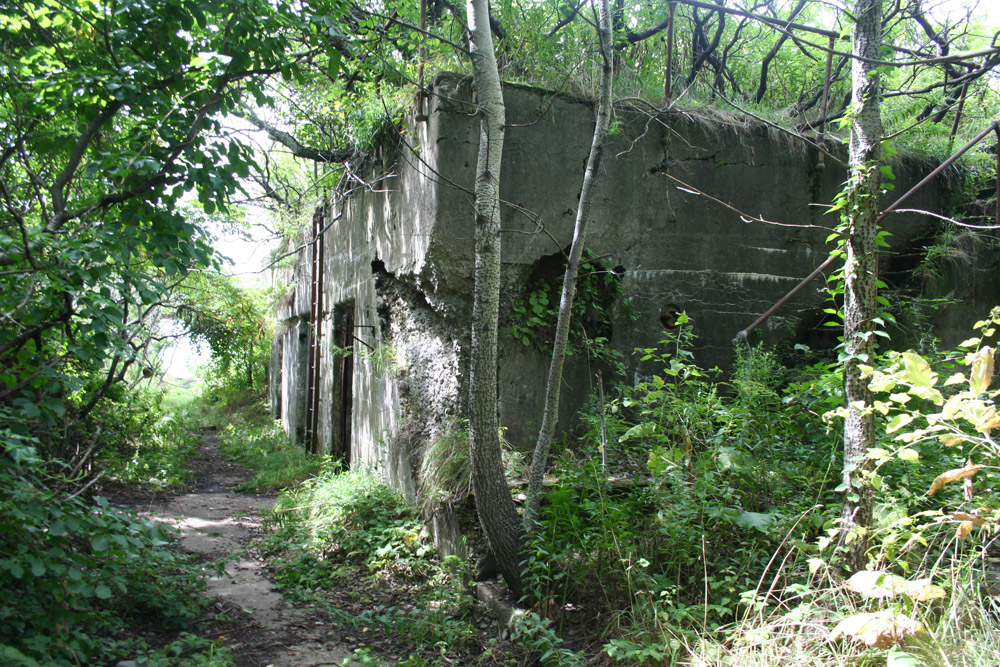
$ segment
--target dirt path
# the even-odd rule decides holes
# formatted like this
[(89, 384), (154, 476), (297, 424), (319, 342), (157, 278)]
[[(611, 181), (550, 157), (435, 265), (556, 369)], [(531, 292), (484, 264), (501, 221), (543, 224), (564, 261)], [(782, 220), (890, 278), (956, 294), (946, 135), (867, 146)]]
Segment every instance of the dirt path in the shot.
[(208, 583), (208, 595), (216, 600), (210, 614), (225, 621), (210, 624), (220, 631), (208, 634), (223, 637), (233, 653), (238, 667), (316, 667), (340, 664), (352, 651), (338, 642), (334, 631), (316, 609), (292, 607), (267, 578), (263, 563), (247, 548), (260, 528), (261, 512), (274, 505), (276, 497), (236, 493), (233, 489), (250, 476), (244, 468), (221, 460), (217, 435), (209, 431), (202, 440), (202, 456), (191, 463), (196, 479), (192, 493), (152, 501), (139, 510), (181, 530), (179, 547), (205, 561), (227, 558), (225, 576), (213, 576)]

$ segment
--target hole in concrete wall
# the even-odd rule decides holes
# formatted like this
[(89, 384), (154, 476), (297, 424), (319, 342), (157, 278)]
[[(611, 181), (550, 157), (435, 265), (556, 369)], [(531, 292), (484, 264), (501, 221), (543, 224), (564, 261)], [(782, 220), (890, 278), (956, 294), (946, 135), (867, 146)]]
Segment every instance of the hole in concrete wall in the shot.
[(677, 321), (679, 316), (682, 311), (677, 305), (669, 304), (660, 309), (660, 321), (661, 325), (664, 330), (671, 331), (677, 328)]
[[(610, 340), (612, 336), (616, 305), (622, 297), (621, 282), (625, 272), (624, 267), (618, 266), (611, 268), (606, 264), (603, 257), (598, 257), (586, 249), (582, 258), (577, 280), (577, 289), (574, 301), (570, 345), (580, 342), (585, 338), (593, 340), (600, 339)], [(540, 257), (527, 280), (524, 293), (515, 302), (510, 318), (511, 327), (519, 331), (544, 347), (545, 341), (551, 341), (556, 323), (566, 263), (567, 246), (564, 252)], [(528, 314), (529, 320), (526, 326), (524, 320), (524, 313)], [(533, 330), (525, 334), (527, 328)]]

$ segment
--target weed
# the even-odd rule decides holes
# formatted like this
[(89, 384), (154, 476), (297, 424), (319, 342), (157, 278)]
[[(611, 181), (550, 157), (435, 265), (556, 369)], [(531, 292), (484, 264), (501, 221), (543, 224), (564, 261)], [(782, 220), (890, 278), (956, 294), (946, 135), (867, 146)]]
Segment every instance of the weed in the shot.
[(242, 421), (238, 423), (228, 423), (220, 433), (220, 445), (223, 455), (251, 468), (255, 473), (253, 477), (240, 485), (237, 490), (255, 492), (272, 491), (290, 487), (320, 470), (324, 463), (324, 458), (310, 454), (300, 446), (292, 444), (278, 422), (270, 421), (262, 426)]
[(104, 468), (109, 479), (131, 484), (160, 489), (169, 488), (183, 488), (190, 480), (187, 461), (197, 453), (199, 441), (198, 426), (191, 406), (196, 398), (193, 394), (137, 388), (127, 396), (114, 393), (111, 398), (101, 403), (93, 416), (100, 446), (96, 461)]
[[(438, 664), (433, 657), (473, 650), (478, 641), (478, 630), (471, 617), (475, 603), (470, 593), (468, 563), (452, 555), (438, 561), (419, 517), (418, 509), (405, 503), (402, 497), (368, 472), (359, 470), (343, 471), (328, 465), (320, 474), (297, 487), (284, 491), (265, 523), (274, 530), (263, 546), (274, 560), (276, 582), (290, 594), (325, 606), (335, 619), (361, 633), (378, 630), (415, 653), (398, 664), (413, 665)], [(364, 608), (347, 611), (336, 605), (324, 604), (324, 592), (331, 589), (351, 589), (361, 581), (385, 590), (398, 591), (392, 597), (406, 602), (387, 602), (385, 594), (364, 601)], [(355, 654), (360, 659), (375, 660), (365, 654)], [(360, 597), (368, 596), (354, 588)]]

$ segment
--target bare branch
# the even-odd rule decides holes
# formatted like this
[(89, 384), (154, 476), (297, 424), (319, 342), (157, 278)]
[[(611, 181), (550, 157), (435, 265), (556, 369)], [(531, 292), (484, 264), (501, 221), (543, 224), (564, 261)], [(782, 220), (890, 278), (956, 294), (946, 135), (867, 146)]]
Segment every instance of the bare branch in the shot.
[(262, 120), (251, 111), (245, 108), (240, 110), (234, 110), (233, 114), (246, 120), (260, 129), (266, 132), (271, 139), (289, 149), (294, 156), (322, 163), (344, 163), (360, 155), (355, 149), (320, 149), (304, 146), (292, 135)]

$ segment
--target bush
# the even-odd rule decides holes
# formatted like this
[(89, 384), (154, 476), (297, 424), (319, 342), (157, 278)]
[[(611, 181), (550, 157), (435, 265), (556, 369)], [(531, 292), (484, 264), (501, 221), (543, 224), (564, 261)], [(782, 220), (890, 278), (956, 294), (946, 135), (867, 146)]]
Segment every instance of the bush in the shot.
[(111, 479), (147, 487), (164, 488), (182, 488), (191, 480), (187, 461), (198, 453), (200, 439), (198, 429), (200, 425), (191, 406), (196, 399), (196, 393), (172, 394), (157, 390), (136, 388), (128, 397), (103, 401), (89, 420), (101, 439), (101, 448), (98, 459)]
[(541, 531), (531, 543), (525, 565), (526, 586), (543, 607), (560, 610), (570, 601), (604, 617), (605, 652), (616, 659), (634, 663), (666, 661), (683, 652), (686, 641), (694, 641), (698, 632), (710, 632), (739, 618), (748, 593), (751, 599), (773, 563), (773, 555), (786, 544), (808, 544), (829, 519), (813, 508), (825, 501), (836, 507), (832, 438), (806, 438), (810, 414), (797, 405), (790, 408), (778, 389), (786, 374), (772, 352), (759, 348), (737, 348), (737, 367), (729, 384), (712, 379), (712, 373), (697, 367), (689, 350), (692, 339), (685, 314), (678, 318), (679, 329), (657, 347), (639, 351), (652, 374), (634, 386), (620, 385), (605, 409), (606, 451), (602, 452), (594, 434), (584, 440), (579, 453), (568, 452), (556, 465), (557, 482), (548, 495)]
[(205, 587), (198, 567), (167, 546), (162, 527), (111, 507), (102, 497), (90, 502), (60, 490), (61, 479), (44, 473), (32, 439), (4, 429), (0, 434), (3, 449), (0, 459), (0, 654), (7, 664), (75, 665), (108, 662), (118, 655), (120, 647), (112, 638), (139, 617), (153, 620), (162, 627), (180, 628), (200, 616), (202, 600), (198, 593)]

